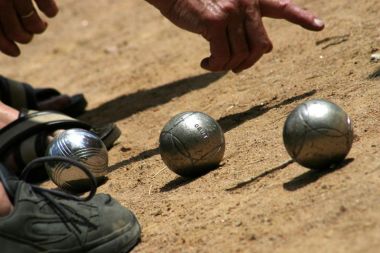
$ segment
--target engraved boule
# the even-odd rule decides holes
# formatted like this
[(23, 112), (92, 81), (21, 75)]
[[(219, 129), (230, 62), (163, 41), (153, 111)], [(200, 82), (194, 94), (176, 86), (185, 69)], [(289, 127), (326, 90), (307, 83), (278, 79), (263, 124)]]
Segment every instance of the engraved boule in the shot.
[[(82, 129), (69, 129), (61, 133), (49, 144), (46, 155), (51, 156), (62, 156), (72, 158), (83, 163), (91, 172), (99, 183), (103, 179), (107, 172), (108, 164), (108, 152), (102, 140), (92, 132)], [(62, 162), (48, 162), (44, 164), (49, 176), (54, 183), (61, 188), (73, 192), (82, 192), (90, 190), (90, 184), (89, 179), (83, 171), (68, 163)]]
[(333, 103), (322, 99), (314, 99), (306, 102), (296, 107), (288, 116), (284, 125), (283, 132), (283, 139), (286, 149), (289, 154), (295, 161), (304, 166), (311, 169), (326, 169), (341, 162), (347, 155), (352, 147), (353, 137), (353, 131), (351, 121), (348, 115), (340, 107)]
[(181, 176), (188, 177), (194, 177), (199, 176), (217, 167), (221, 161), (223, 157), (225, 149), (225, 141), (223, 131), (217, 121), (203, 112), (184, 112), (173, 117), (162, 129), (159, 140), (159, 148), (162, 159), (169, 169)]

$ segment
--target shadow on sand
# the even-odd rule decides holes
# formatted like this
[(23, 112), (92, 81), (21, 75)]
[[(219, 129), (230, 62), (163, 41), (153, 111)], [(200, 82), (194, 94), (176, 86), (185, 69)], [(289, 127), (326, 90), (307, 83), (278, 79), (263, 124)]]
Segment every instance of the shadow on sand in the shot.
[(192, 91), (204, 88), (208, 86), (223, 77), (227, 73), (221, 72), (217, 73), (207, 73), (177, 81), (147, 90), (141, 90), (131, 94), (123, 95), (105, 103), (94, 109), (88, 111), (80, 118), (83, 120), (92, 123), (102, 124), (114, 122), (127, 118), (134, 114), (156, 106), (170, 102), (174, 98), (182, 96)]
[(290, 181), (283, 184), (283, 188), (288, 191), (295, 191), (308, 185), (311, 183), (315, 182), (324, 176), (334, 172), (342, 169), (355, 160), (352, 158), (348, 158), (344, 160), (339, 164), (331, 167), (324, 170), (309, 170), (306, 172), (296, 177)]

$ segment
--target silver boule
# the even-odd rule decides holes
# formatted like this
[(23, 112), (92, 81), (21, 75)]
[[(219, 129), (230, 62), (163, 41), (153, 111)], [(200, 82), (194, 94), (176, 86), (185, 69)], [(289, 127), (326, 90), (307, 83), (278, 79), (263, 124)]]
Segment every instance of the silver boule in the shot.
[(204, 174), (210, 170), (216, 168), (219, 164), (223, 157), (225, 149), (225, 141), (223, 131), (217, 121), (206, 114), (201, 112), (184, 112), (173, 117), (164, 127), (161, 132), (159, 140), (159, 148), (162, 159), (169, 169), (181, 176), (188, 177), (195, 177)]
[(294, 109), (287, 118), (283, 130), (283, 139), (286, 149), (289, 154), (295, 161), (304, 166), (311, 169), (328, 169), (332, 165), (337, 164), (343, 160), (347, 155), (351, 148), (353, 140), (353, 131), (351, 121), (348, 115), (340, 107), (333, 103), (326, 100), (318, 99), (305, 102)]
[[(89, 169), (98, 181), (104, 178), (107, 172), (108, 164), (108, 152), (104, 144), (98, 136), (91, 132), (83, 129), (69, 129), (60, 134), (49, 144), (46, 155), (51, 156), (60, 156), (69, 157), (81, 162)], [(66, 190), (74, 192), (82, 192), (90, 190), (90, 183), (89, 179), (83, 171), (73, 165), (63, 162), (48, 162), (44, 164), (47, 172), (52, 181), (58, 186)]]

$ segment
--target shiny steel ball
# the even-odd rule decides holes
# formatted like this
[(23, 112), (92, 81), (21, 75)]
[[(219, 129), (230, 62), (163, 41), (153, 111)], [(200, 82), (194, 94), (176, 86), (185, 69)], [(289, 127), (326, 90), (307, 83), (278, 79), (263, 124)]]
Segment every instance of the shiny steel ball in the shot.
[(212, 118), (206, 114), (201, 112), (184, 112), (173, 117), (162, 129), (159, 140), (159, 148), (162, 159), (169, 169), (181, 176), (186, 177), (194, 177), (199, 176), (217, 167), (221, 161), (223, 157), (225, 149), (225, 143), (224, 134), (219, 124)]
[[(98, 182), (102, 180), (107, 172), (108, 164), (108, 153), (104, 144), (98, 136), (91, 132), (83, 129), (70, 129), (63, 132), (53, 139), (49, 145), (46, 154), (49, 156), (62, 156), (72, 158), (83, 163), (92, 173)], [(73, 192), (84, 192), (90, 190), (90, 181), (87, 175), (80, 169), (74, 166), (64, 162), (48, 162), (44, 164), (47, 172), (51, 179), (55, 184), (63, 189)]]
[(348, 115), (340, 107), (333, 103), (322, 99), (317, 99), (305, 102), (294, 109), (287, 118), (283, 130), (283, 139), (286, 149), (289, 154), (295, 161), (304, 166), (311, 169), (327, 169), (343, 160), (347, 155), (351, 148), (353, 140), (353, 131), (351, 121)]

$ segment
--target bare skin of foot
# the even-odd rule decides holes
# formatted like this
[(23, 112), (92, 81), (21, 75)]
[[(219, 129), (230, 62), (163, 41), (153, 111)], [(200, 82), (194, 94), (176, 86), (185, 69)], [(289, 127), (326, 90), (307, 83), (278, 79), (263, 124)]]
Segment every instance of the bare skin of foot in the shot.
[[(6, 126), (17, 119), (19, 116), (20, 112), (17, 110), (1, 102), (0, 103), (0, 129)], [(69, 97), (65, 95), (61, 95), (44, 101), (38, 105), (40, 110), (58, 110), (62, 108), (70, 102)], [(17, 173), (17, 168), (15, 158), (11, 153), (4, 158), (2, 158), (4, 163), (7, 167), (9, 169)], [(48, 136), (48, 142), (49, 142), (63, 130), (58, 130)], [(4, 210), (2, 209), (3, 197), (0, 196), (0, 214), (9, 209), (5, 208)], [(2, 194), (1, 188), (0, 190), (0, 194)]]
[(4, 127), (18, 118), (19, 112), (16, 110), (0, 102), (0, 129)]
[[(14, 121), (19, 117), (19, 111), (1, 102), (0, 103), (0, 129), (4, 127)], [(62, 106), (65, 106), (65, 102), (66, 98), (69, 99), (67, 96), (61, 95), (63, 96), (58, 96), (43, 102), (42, 108), (48, 108), (48, 110), (54, 110), (62, 108)], [(15, 157), (14, 157), (11, 152), (4, 160), (5, 165), (10, 169), (16, 172), (17, 172)], [(63, 131), (64, 130), (56, 130), (48, 136), (48, 142), (53, 141), (51, 140)], [(38, 106), (41, 108), (41, 105)]]
[[(0, 102), (0, 129), (11, 123), (19, 117), (19, 111), (16, 110)], [(40, 110), (58, 110), (60, 109), (69, 103), (69, 97), (65, 95), (54, 97), (43, 102), (38, 105)], [(0, 181), (0, 218), (7, 215), (13, 210), (13, 206), (7, 195), (3, 186)], [(5, 159), (5, 164), (10, 168), (15, 170), (15, 165), (14, 156), (10, 155)], [(57, 130), (49, 137), (49, 141), (54, 138), (55, 134), (56, 135), (63, 130)]]
[(7, 215), (12, 211), (13, 207), (13, 206), (9, 199), (1, 182), (0, 183), (0, 217), (6, 216)]

